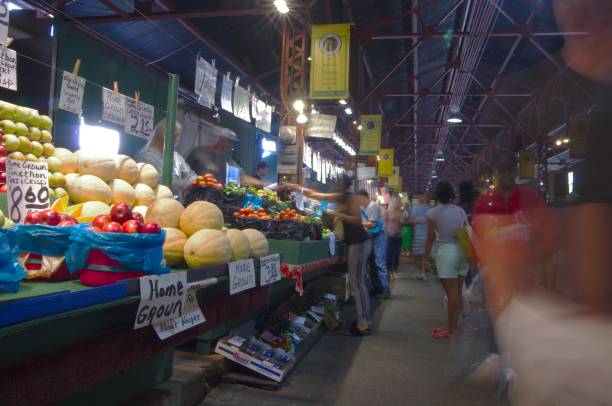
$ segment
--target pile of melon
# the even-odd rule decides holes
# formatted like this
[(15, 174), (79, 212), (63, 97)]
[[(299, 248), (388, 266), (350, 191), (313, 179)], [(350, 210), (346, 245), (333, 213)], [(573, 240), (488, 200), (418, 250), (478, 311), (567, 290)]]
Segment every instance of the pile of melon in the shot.
[(202, 267), (268, 255), (268, 242), (264, 235), (257, 230), (251, 229), (246, 230), (224, 229), (223, 213), (216, 205), (205, 201), (195, 201), (185, 208), (177, 201), (169, 198), (162, 198), (151, 204), (147, 210), (145, 220), (153, 220), (162, 226), (166, 232), (166, 240), (163, 248), (166, 262), (169, 266), (180, 266), (185, 264), (191, 268)]

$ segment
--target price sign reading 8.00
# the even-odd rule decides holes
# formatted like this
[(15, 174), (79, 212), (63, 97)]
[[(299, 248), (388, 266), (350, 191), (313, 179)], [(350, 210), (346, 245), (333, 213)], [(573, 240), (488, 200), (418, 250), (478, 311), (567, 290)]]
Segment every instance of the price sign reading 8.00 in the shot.
[(7, 203), (9, 216), (13, 222), (18, 223), (22, 222), (29, 211), (36, 211), (50, 208), (50, 199), (48, 181), (48, 170), (46, 162), (33, 162), (8, 159), (6, 164), (7, 174)]
[(281, 280), (280, 263), (280, 254), (274, 254), (264, 257), (260, 258), (260, 286), (262, 286), (276, 282)]
[(126, 103), (126, 118), (124, 126), (124, 131), (129, 134), (148, 140), (152, 135), (154, 124), (154, 107), (146, 103), (142, 102), (138, 103), (133, 98), (127, 98)]

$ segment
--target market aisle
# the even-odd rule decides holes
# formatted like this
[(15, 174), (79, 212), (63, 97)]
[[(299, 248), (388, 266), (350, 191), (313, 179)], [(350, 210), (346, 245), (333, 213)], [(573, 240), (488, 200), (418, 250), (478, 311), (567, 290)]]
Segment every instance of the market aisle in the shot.
[(431, 326), (444, 323), (444, 312), (441, 289), (438, 283), (427, 283), (409, 280), (408, 276), (411, 272), (410, 266), (405, 262), (400, 269), (401, 278), (393, 285), (393, 300), (381, 302), (375, 312), (376, 334), (361, 339), (344, 336), (342, 332), (326, 333), (297, 367), (284, 387), (278, 391), (261, 390), (240, 385), (222, 384), (211, 392), (203, 404), (210, 406), (233, 405), (367, 405), (390, 404), (413, 405), (502, 405), (507, 403), (498, 398), (494, 388), (486, 388), (470, 385), (460, 378), (462, 371), (482, 355), (485, 344), (481, 333), (464, 333), (452, 342), (436, 341), (430, 338)]

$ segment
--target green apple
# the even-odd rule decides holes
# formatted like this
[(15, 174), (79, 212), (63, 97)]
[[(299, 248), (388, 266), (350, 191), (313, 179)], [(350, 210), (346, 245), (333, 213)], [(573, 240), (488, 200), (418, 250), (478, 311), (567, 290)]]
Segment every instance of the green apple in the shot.
[(45, 115), (40, 115), (40, 124), (39, 126), (41, 129), (48, 130), (53, 126), (53, 122), (49, 116)]
[(43, 145), (41, 144), (37, 141), (31, 141), (31, 152), (34, 156), (39, 157), (43, 154)]
[(5, 134), (3, 137), (3, 141), (6, 148), (11, 151), (15, 151), (18, 150), (21, 144), (19, 139), (16, 135), (12, 134)]
[(0, 122), (0, 126), (5, 134), (15, 134), (16, 132), (16, 126), (14, 122), (10, 120), (3, 120)]
[(55, 197), (60, 198), (68, 194), (66, 190), (62, 187), (57, 187), (55, 190)]
[(16, 106), (9, 103), (4, 102), (0, 102), (0, 118), (7, 119), (13, 119), (15, 112)]
[(15, 112), (15, 120), (20, 122), (23, 123), (27, 123), (29, 120), (31, 113), (31, 111), (23, 107), (19, 106), (17, 106)]
[(52, 142), (52, 136), (50, 132), (46, 130), (41, 130), (41, 136), (40, 141), (44, 143), (48, 143)]
[(40, 125), (40, 117), (38, 113), (37, 112), (33, 112), (30, 116), (29, 121), (28, 119), (28, 124), (33, 127), (39, 127)]
[(56, 185), (55, 181), (55, 177), (53, 173), (49, 173), (48, 176), (48, 182), (50, 187), (55, 187)]
[(25, 159), (26, 159), (24, 154), (18, 151), (16, 151), (9, 154), (8, 157), (15, 160), (20, 160), (25, 161)]
[(55, 148), (53, 144), (49, 143), (44, 143), (43, 146), (43, 154), (44, 156), (49, 157), (53, 156), (55, 152)]
[(18, 122), (14, 125), (16, 125), (16, 129), (15, 133), (20, 136), (27, 136), (29, 135), (29, 131), (28, 127), (24, 124), (20, 122)]
[(28, 137), (22, 136), (17, 137), (19, 138), (20, 144), (19, 151), (25, 154), (27, 154), (31, 152), (32, 148), (31, 142)]
[(49, 172), (57, 172), (59, 171), (61, 166), (61, 162), (57, 157), (51, 156), (47, 158), (48, 168)]
[(34, 155), (30, 153), (29, 153), (25, 155), (26, 160), (29, 161), (34, 162), (38, 162), (38, 158)]
[(36, 127), (30, 127), (29, 130), (29, 138), (34, 141), (36, 141), (40, 140), (42, 135), (40, 130)]

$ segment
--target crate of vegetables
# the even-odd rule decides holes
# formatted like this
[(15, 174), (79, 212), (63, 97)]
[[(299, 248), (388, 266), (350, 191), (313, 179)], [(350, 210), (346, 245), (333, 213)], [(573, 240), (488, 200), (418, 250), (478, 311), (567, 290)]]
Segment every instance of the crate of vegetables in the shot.
[(306, 231), (307, 224), (303, 222), (303, 216), (298, 213), (295, 209), (283, 209), (275, 217), (269, 238), (299, 241), (303, 240), (308, 234)]
[(221, 207), (224, 201), (223, 186), (212, 174), (206, 174), (203, 176), (198, 176), (194, 182), (192, 182), (192, 186), (185, 199), (185, 205), (189, 205), (195, 201), (207, 201)]
[(262, 232), (267, 235), (271, 231), (272, 216), (267, 213), (264, 208), (255, 209), (251, 206), (239, 209), (233, 213), (232, 224), (235, 228), (240, 229), (254, 228)]

